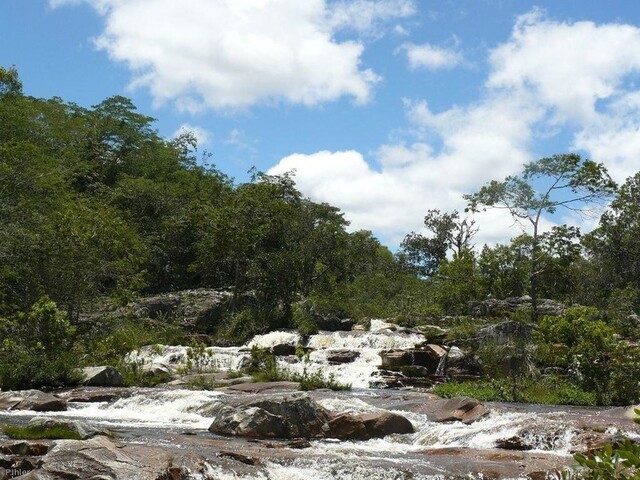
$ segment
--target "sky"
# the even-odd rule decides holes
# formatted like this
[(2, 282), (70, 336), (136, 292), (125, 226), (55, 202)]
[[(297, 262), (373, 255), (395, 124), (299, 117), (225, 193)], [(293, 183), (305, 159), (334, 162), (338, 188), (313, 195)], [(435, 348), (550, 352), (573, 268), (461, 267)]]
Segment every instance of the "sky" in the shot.
[[(58, 97), (88, 107), (116, 94), (130, 97), (141, 112), (156, 118), (158, 131), (168, 139), (187, 129), (199, 138), (199, 155), (211, 154), (216, 167), (241, 182), (252, 167), (273, 174), (294, 171), (298, 188), (310, 198), (340, 207), (354, 229), (369, 229), (394, 249), (408, 231), (420, 231), (427, 209), (464, 210), (463, 194), (474, 192), (486, 182), (520, 172), (524, 163), (557, 153), (576, 152), (606, 165), (614, 179), (620, 182), (640, 169), (640, 2), (636, 0), (533, 1), (513, 0), (0, 0), (0, 66), (17, 66), (26, 94), (41, 97)], [(490, 211), (480, 215), (477, 243), (503, 242), (520, 232), (505, 212)], [(567, 222), (591, 229), (597, 221), (561, 214), (544, 220), (544, 226)]]

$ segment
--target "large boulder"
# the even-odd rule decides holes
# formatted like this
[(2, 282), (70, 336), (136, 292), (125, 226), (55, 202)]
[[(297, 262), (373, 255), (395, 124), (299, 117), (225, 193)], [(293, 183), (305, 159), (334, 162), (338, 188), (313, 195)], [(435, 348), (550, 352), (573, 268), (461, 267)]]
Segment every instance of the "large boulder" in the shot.
[(327, 437), (345, 440), (367, 440), (373, 438), (382, 438), (388, 435), (395, 434), (403, 434), (414, 433), (415, 430), (411, 422), (401, 415), (385, 411), (361, 414), (352, 414), (346, 413), (338, 415), (329, 420)]
[(316, 313), (314, 316), (314, 321), (319, 330), (324, 331), (350, 331), (356, 323), (356, 321), (352, 319), (342, 319), (335, 316), (324, 316)]
[(38, 412), (55, 411), (63, 411), (67, 410), (67, 402), (63, 399), (58, 398), (53, 395), (36, 390), (26, 390), (22, 391), (0, 392), (0, 410), (29, 410)]
[(82, 372), (83, 376), (83, 385), (87, 386), (104, 387), (121, 387), (125, 386), (124, 380), (120, 373), (114, 367), (108, 366), (99, 366), (95, 367), (90, 367), (84, 368)]
[(213, 433), (254, 438), (314, 438), (323, 436), (329, 419), (329, 413), (306, 394), (288, 394), (241, 401), (233, 405), (222, 405), (213, 412), (213, 421), (208, 430)]

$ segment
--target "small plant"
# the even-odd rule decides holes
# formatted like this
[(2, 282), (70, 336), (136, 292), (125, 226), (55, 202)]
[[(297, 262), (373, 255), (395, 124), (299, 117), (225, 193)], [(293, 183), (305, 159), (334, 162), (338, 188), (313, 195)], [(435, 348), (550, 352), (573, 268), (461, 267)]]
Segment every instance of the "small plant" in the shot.
[(187, 361), (185, 369), (187, 373), (204, 373), (211, 362), (212, 352), (206, 350), (206, 345), (201, 342), (195, 342), (192, 346), (187, 349)]

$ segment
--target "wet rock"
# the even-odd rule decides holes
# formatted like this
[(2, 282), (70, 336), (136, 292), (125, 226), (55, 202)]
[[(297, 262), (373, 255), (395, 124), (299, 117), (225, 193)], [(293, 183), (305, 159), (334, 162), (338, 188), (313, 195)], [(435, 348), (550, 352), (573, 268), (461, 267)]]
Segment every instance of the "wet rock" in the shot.
[(225, 390), (232, 392), (254, 394), (268, 392), (299, 390), (299, 383), (297, 382), (279, 381), (281, 382), (262, 382), (244, 383), (227, 387)]
[(25, 390), (23, 391), (18, 391), (0, 392), (0, 410), (30, 410), (38, 412), (53, 411), (64, 411), (68, 408), (65, 400), (58, 398), (53, 395), (36, 390)]
[(288, 356), (296, 354), (296, 346), (289, 344), (278, 344), (270, 348), (271, 353), (276, 356)]
[(432, 398), (421, 404), (416, 404), (409, 408), (413, 412), (426, 415), (430, 421), (441, 422), (447, 422), (458, 421), (469, 424), (489, 414), (490, 409), (477, 400), (466, 397), (455, 397), (450, 399)]
[(416, 432), (410, 421), (401, 415), (385, 411), (358, 415), (365, 425), (370, 438), (381, 438), (393, 434), (407, 434)]
[(386, 350), (379, 353), (382, 360), (381, 364), (381, 368), (385, 369), (394, 368), (399, 368), (406, 365), (409, 365), (410, 360), (406, 350)]
[(331, 364), (337, 364), (352, 363), (360, 356), (360, 352), (356, 351), (348, 350), (335, 350), (327, 353), (327, 361)]
[(77, 434), (80, 439), (85, 440), (100, 435), (108, 435), (109, 432), (96, 428), (88, 423), (76, 420), (58, 418), (56, 419), (44, 417), (35, 417), (30, 420), (27, 425), (28, 427), (45, 428), (59, 428), (61, 427)]
[(366, 439), (370, 438), (365, 424), (362, 419), (350, 414), (341, 414), (336, 416), (329, 421), (327, 437), (344, 440)]
[(121, 398), (125, 398), (132, 395), (132, 391), (126, 388), (118, 387), (109, 388), (91, 387), (83, 387), (59, 394), (55, 395), (71, 403), (77, 402), (82, 403), (111, 402)]
[(505, 439), (501, 439), (496, 441), (496, 448), (507, 450), (526, 451), (531, 450), (535, 447), (524, 439), (516, 435)]
[(214, 433), (252, 438), (312, 438), (322, 436), (329, 420), (329, 413), (306, 394), (291, 394), (282, 396), (272, 396), (238, 402), (234, 406), (224, 405), (213, 410), (213, 422), (208, 430)]
[(370, 388), (378, 389), (395, 388), (401, 388), (405, 386), (407, 379), (402, 373), (386, 370), (379, 370), (374, 372), (369, 383)]
[(82, 373), (84, 378), (83, 385), (87, 386), (104, 387), (122, 387), (125, 385), (124, 380), (120, 373), (113, 367), (109, 366), (99, 366), (95, 367), (88, 367), (83, 369)]
[(405, 366), (401, 368), (401, 373), (407, 377), (424, 377), (428, 376), (430, 372), (428, 368), (423, 366), (417, 365), (408, 365), (410, 366)]
[(237, 452), (223, 451), (218, 453), (218, 457), (228, 457), (248, 465), (261, 465), (260, 460), (248, 456)]
[(422, 366), (427, 368), (431, 374), (435, 374), (443, 358), (447, 356), (447, 350), (438, 345), (430, 344), (418, 349), (411, 349), (407, 350), (409, 365)]

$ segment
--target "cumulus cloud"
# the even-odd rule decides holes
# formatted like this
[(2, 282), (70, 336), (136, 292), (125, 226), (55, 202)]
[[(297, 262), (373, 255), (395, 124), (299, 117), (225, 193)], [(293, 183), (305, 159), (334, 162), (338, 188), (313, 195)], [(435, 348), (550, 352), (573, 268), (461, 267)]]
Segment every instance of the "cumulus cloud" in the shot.
[[(315, 199), (333, 203), (344, 209), (354, 228), (368, 228), (379, 232), (389, 241), (396, 244), (405, 232), (420, 229), (423, 215), (428, 208), (464, 209), (462, 194), (474, 191), (487, 181), (520, 172), (522, 164), (540, 157), (536, 152), (554, 131), (567, 134), (572, 138), (565, 151), (581, 150), (593, 159), (605, 163), (616, 180), (622, 181), (640, 168), (640, 93), (632, 82), (640, 80), (640, 28), (619, 24), (598, 25), (592, 22), (567, 23), (549, 20), (537, 9), (518, 19), (508, 40), (488, 53), (491, 68), (480, 97), (473, 103), (434, 113), (426, 100), (404, 100), (413, 140), (381, 146), (368, 163), (359, 152), (324, 152), (308, 155), (297, 154), (285, 158), (272, 169), (272, 174), (294, 169), (301, 189)], [(511, 227), (514, 221), (502, 212), (488, 211), (479, 217), (481, 229), (478, 243), (504, 241), (519, 232)], [(593, 219), (583, 220), (572, 218), (586, 229), (594, 225)], [(554, 219), (544, 219), (545, 229), (554, 224)], [(371, 168), (373, 158), (380, 170)]]
[(428, 70), (449, 69), (459, 65), (462, 62), (463, 58), (460, 52), (456, 50), (432, 45), (427, 43), (418, 45), (411, 43), (406, 43), (402, 45), (401, 49), (406, 53), (410, 68), (415, 70), (423, 68)]
[[(181, 109), (194, 111), (202, 108), (227, 109), (243, 108), (258, 103), (283, 101), (310, 106), (347, 96), (359, 103), (367, 103), (380, 76), (360, 64), (365, 44), (358, 38), (341, 41), (334, 39), (337, 32), (350, 30), (362, 34), (375, 32), (383, 22), (412, 15), (415, 11), (413, 0), (363, 0), (331, 2), (327, 0), (222, 0), (213, 2), (209, 0), (126, 0), (85, 0), (105, 16), (105, 29), (96, 40), (97, 47), (106, 52), (112, 60), (127, 64), (133, 74), (132, 86), (148, 88), (158, 103), (173, 101)], [(77, 0), (50, 0), (50, 6), (78, 3)]]

